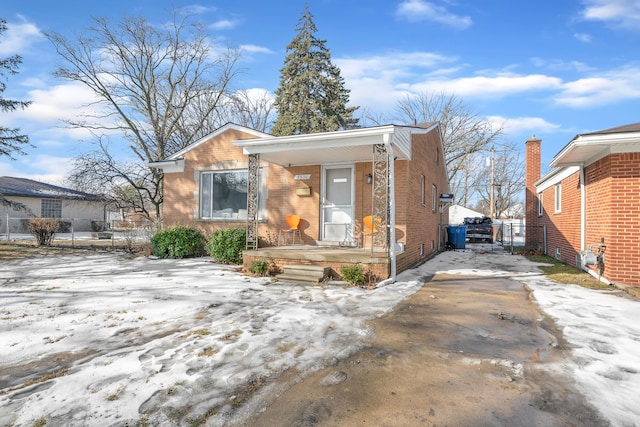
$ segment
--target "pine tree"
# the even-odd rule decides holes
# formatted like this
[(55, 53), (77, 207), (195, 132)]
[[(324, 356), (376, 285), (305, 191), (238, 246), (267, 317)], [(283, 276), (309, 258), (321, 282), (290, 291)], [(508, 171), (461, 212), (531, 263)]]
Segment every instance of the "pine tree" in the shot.
[[(20, 109), (26, 108), (31, 102), (6, 99), (1, 96), (7, 87), (4, 81), (7, 75), (13, 75), (17, 73), (17, 69), (21, 62), (21, 58), (18, 54), (7, 58), (0, 58), (0, 112), (11, 112)], [(23, 146), (29, 145), (29, 139), (27, 135), (23, 135), (19, 133), (19, 129), (7, 128), (0, 125), (0, 156), (6, 156), (13, 159), (13, 153), (25, 154), (22, 150)], [(0, 18), (0, 37), (7, 29), (6, 21)]]
[(287, 55), (281, 73), (279, 87), (276, 91), (275, 104), (278, 110), (278, 117), (271, 131), (275, 135), (279, 136), (341, 130), (356, 127), (358, 120), (352, 116), (358, 107), (346, 107), (349, 100), (349, 90), (345, 88), (343, 79), (340, 74), (340, 69), (332, 64), (329, 50), (325, 45), (326, 41), (315, 38), (316, 28), (307, 4), (305, 10), (296, 27), (297, 34), (287, 48)]

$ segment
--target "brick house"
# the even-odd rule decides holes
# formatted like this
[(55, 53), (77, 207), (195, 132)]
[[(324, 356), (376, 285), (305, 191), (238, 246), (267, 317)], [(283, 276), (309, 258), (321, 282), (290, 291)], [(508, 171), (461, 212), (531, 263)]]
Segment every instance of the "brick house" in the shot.
[[(440, 195), (449, 191), (439, 126), (436, 122), (415, 126), (390, 125), (314, 134), (277, 137), (233, 124), (226, 125), (164, 160), (149, 164), (164, 171), (163, 225), (168, 226), (181, 224), (199, 227), (207, 234), (216, 229), (230, 227), (247, 227), (247, 249), (243, 255), (245, 269), (256, 259), (269, 259), (282, 267), (288, 264), (324, 264), (335, 277), (341, 266), (351, 263), (365, 264), (380, 279), (395, 279), (396, 273), (421, 263), (443, 246), (442, 230), (448, 219), (440, 205)], [(301, 218), (296, 246), (284, 245), (279, 236), (288, 214), (297, 214)], [(376, 234), (363, 245), (363, 218), (370, 214), (381, 222)]]
[[(605, 282), (621, 286), (640, 286), (640, 122), (590, 133), (577, 135), (551, 160), (552, 171), (541, 178), (540, 165), (541, 141), (533, 137), (526, 142), (526, 201), (527, 247), (536, 244), (549, 254), (571, 265), (585, 269)], [(546, 239), (534, 241), (535, 233), (529, 233), (529, 226), (546, 228)], [(597, 255), (599, 250), (604, 250), (603, 264), (598, 263)]]

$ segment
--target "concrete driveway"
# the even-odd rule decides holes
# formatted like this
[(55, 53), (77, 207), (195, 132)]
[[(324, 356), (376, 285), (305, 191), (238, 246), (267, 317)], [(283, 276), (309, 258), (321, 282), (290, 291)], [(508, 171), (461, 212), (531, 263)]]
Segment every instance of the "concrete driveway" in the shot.
[[(264, 401), (262, 410), (242, 424), (257, 426), (447, 426), (605, 426), (609, 424), (576, 388), (570, 375), (563, 375), (553, 368), (567, 355), (567, 347), (555, 325), (541, 314), (522, 283), (507, 277), (466, 276), (438, 274), (430, 278), (428, 274), (422, 278), (426, 283), (423, 288), (388, 314), (371, 322), (376, 333), (363, 350), (345, 360), (336, 360), (334, 364), (297, 383), (286, 377), (281, 378), (283, 392)], [(460, 265), (477, 263), (478, 268), (499, 268), (515, 273), (533, 271), (536, 267), (517, 256), (518, 262), (495, 245), (467, 245), (472, 249), (447, 256), (459, 257)], [(429, 262), (437, 269), (438, 258)], [(426, 273), (419, 269), (411, 274)]]

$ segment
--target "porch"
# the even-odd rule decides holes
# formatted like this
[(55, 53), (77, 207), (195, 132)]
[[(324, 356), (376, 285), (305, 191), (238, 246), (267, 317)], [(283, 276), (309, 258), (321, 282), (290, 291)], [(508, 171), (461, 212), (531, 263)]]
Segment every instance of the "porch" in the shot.
[[(280, 272), (284, 271), (286, 266), (315, 266), (327, 268), (324, 280), (339, 280), (341, 268), (348, 265), (362, 265), (364, 272), (375, 277), (377, 282), (390, 277), (390, 261), (389, 250), (382, 248), (363, 248), (315, 245), (285, 245), (246, 250), (243, 254), (243, 268), (247, 271), (255, 260), (265, 260), (275, 265)], [(396, 251), (396, 258), (401, 260), (405, 255), (404, 251)]]

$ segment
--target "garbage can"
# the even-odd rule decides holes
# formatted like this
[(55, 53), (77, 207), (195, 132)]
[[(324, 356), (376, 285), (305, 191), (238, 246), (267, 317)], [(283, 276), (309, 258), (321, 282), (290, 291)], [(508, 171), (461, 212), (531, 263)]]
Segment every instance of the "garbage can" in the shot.
[(463, 225), (457, 226), (448, 226), (447, 228), (448, 242), (456, 249), (465, 249), (466, 245), (466, 229), (467, 227)]

